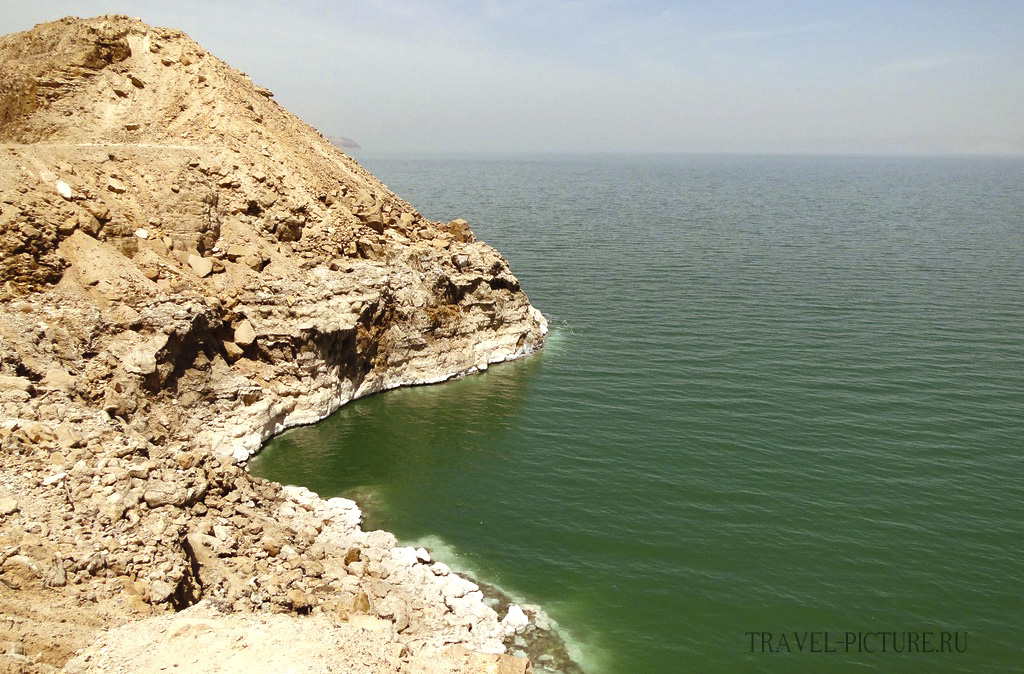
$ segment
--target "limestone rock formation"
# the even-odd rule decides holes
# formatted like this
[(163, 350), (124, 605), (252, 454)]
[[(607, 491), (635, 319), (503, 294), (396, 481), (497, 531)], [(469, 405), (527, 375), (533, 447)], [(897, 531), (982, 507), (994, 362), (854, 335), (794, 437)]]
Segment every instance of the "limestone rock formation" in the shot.
[(476, 588), (383, 533), (361, 533), (356, 510), (253, 478), (238, 464), (283, 428), (319, 420), (353, 398), (402, 385), (439, 382), (538, 350), (547, 328), (499, 253), (475, 238), (466, 221), (430, 222), (310, 127), (281, 108), (268, 91), (211, 55), (179, 31), (152, 27), (122, 16), (83, 20), (69, 18), (0, 38), (0, 609), (9, 619), (0, 625), (0, 658), (15, 658), (19, 671), (53, 671), (91, 640), (99, 628), (207, 600), (229, 613), (287, 612), (380, 626), (408, 655), (394, 672), (429, 650), (461, 643), (476, 651), (501, 651), (503, 641), (534, 627), (516, 608), (504, 622)]

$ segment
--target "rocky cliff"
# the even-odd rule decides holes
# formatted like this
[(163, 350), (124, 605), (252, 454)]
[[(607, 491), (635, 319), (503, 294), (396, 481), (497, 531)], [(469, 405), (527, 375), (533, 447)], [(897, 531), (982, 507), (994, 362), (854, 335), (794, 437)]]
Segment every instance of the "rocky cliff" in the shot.
[[(11, 642), (3, 661), (30, 671), (53, 671), (101, 630), (155, 612), (215, 602), (219, 614), (287, 612), (375, 622), (390, 671), (422, 671), (443, 661), (424, 656), (454, 643), (493, 653), (517, 632), (534, 630), (517, 608), (487, 606), (478, 588), (381, 532), (362, 533), (354, 505), (256, 480), (238, 464), (283, 428), (319, 420), (351, 399), (397, 386), (437, 382), (539, 349), (547, 327), (500, 255), (475, 237), (466, 222), (431, 223), (314, 130), (278, 106), (272, 93), (209, 54), (184, 34), (123, 17), (66, 19), (0, 38), (0, 577), (0, 642)], [(461, 650), (448, 664), (479, 669), (519, 665), (489, 660), (469, 665), (471, 653)], [(72, 661), (80, 672), (96, 664), (87, 655)]]

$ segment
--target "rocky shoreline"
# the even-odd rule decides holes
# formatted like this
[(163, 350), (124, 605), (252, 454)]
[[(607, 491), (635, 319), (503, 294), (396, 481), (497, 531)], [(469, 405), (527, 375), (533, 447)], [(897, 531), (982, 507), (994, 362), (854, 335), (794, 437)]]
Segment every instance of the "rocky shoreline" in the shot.
[[(0, 40), (0, 550), (0, 671), (39, 672), (161, 671), (174, 657), (239, 653), (224, 644), (252, 621), (275, 631), (294, 629), (314, 643), (332, 643), (329, 655), (310, 647), (290, 661), (295, 671), (329, 671), (325, 658), (356, 671), (431, 672), (531, 672), (529, 659), (503, 654), (509, 644), (549, 643), (546, 664), (572, 668), (545, 631), (543, 614), (493, 599), (421, 550), (400, 547), (389, 532), (363, 532), (355, 504), (252, 477), (243, 462), (276, 432), (321, 419), (349, 400), (397, 386), (438, 382), (527, 354), (541, 347), (547, 327), (498, 253), (476, 239), (466, 222), (432, 223), (272, 99), (273, 94), (213, 57), (180, 32), (111, 16), (57, 21)], [(124, 650), (157, 629), (177, 648)], [(269, 661), (256, 657), (223, 671), (269, 671)]]

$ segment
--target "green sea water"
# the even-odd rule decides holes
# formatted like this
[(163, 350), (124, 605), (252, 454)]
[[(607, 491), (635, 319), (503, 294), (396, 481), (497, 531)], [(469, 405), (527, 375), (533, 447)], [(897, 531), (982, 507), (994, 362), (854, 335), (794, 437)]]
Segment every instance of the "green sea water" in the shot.
[(444, 385), (398, 390), (356, 401), (320, 424), (284, 433), (250, 463), (253, 473), (361, 502), (369, 528), (386, 528), (407, 542), (425, 542), (438, 554), (521, 599), (545, 606), (590, 674), (649, 672), (1024, 672), (1024, 159), (671, 156), (365, 156), (361, 163), (433, 219), (467, 218), (478, 236), (503, 252), (530, 297), (552, 322), (548, 345), (537, 355)]

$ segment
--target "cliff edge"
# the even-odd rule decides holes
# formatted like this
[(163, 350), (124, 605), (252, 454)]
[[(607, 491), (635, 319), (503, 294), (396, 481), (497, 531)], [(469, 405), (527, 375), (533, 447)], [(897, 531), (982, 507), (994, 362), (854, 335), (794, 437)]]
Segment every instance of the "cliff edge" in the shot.
[[(511, 638), (544, 627), (541, 614), (484, 602), (478, 587), (430, 560), (428, 552), (399, 548), (390, 533), (360, 531), (355, 504), (252, 478), (239, 464), (283, 428), (319, 420), (353, 398), (402, 385), (438, 382), (530, 353), (542, 345), (547, 326), (498, 252), (476, 239), (466, 222), (431, 223), (313, 129), (281, 108), (267, 90), (218, 60), (182, 33), (116, 15), (84, 20), (68, 18), (0, 38), (0, 613), (0, 666), (17, 671), (105, 671), (98, 663), (110, 648), (80, 652), (101, 630), (172, 610), (205, 611), (188, 634), (216, 634), (216, 621), (281, 613), (348, 634), (373, 634), (374, 666), (391, 671), (528, 671), (529, 662), (497, 654)], [(151, 671), (134, 661), (132, 671)]]

